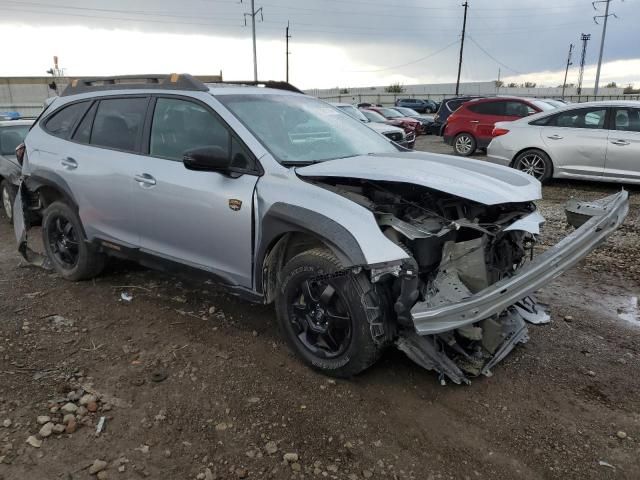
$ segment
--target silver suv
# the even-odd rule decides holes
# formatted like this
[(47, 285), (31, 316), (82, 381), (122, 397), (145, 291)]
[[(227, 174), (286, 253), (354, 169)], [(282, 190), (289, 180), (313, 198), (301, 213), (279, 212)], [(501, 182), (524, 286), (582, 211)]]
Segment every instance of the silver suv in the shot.
[[(334, 376), (352, 376), (371, 366), (387, 346), (394, 344), (421, 365), (457, 383), (488, 373), (515, 345), (528, 340), (525, 322), (542, 323), (549, 320), (530, 294), (584, 257), (623, 221), (628, 208), (626, 191), (605, 199), (601, 204), (574, 204), (572, 223), (583, 225), (557, 245), (531, 260), (542, 219), (533, 202), (541, 197), (540, 182), (527, 174), (505, 167), (449, 156), (407, 151), (326, 102), (298, 93), (287, 83), (268, 83), (266, 87), (220, 84), (205, 85), (187, 75), (76, 80), (46, 109), (28, 134), (21, 154), (22, 180), (14, 208), (14, 222), (20, 250), (30, 262), (52, 267), (63, 277), (77, 282), (98, 275), (110, 255), (135, 259), (148, 266), (208, 275), (238, 294), (257, 302), (274, 303), (278, 322), (289, 345), (310, 366)], [(38, 255), (27, 246), (27, 230), (41, 220), (45, 255)]]

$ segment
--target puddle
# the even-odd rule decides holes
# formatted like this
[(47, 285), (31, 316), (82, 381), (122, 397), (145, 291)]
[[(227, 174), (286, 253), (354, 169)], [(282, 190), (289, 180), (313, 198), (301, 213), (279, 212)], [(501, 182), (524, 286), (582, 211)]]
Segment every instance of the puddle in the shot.
[(638, 298), (637, 296), (633, 296), (629, 297), (621, 297), (625, 300), (622, 305), (617, 307), (617, 314), (619, 318), (625, 321), (640, 325), (640, 312)]

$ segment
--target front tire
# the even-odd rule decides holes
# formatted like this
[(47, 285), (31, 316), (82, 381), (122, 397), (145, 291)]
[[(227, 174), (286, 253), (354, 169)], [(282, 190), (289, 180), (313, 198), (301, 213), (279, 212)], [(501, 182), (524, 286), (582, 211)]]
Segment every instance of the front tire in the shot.
[(44, 248), (53, 266), (58, 273), (67, 280), (76, 281), (85, 280), (95, 277), (103, 270), (106, 260), (105, 255), (97, 252), (85, 241), (81, 222), (76, 212), (65, 203), (57, 201), (48, 206), (43, 214), (42, 231)]
[(7, 219), (8, 223), (13, 224), (13, 207), (15, 200), (17, 189), (7, 180), (2, 180), (0, 183), (0, 197), (2, 200), (3, 210)]
[(289, 346), (307, 365), (328, 375), (343, 378), (358, 374), (375, 363), (384, 349), (385, 343), (380, 337), (374, 338), (374, 325), (382, 325), (383, 309), (380, 301), (367, 277), (362, 272), (357, 275), (327, 276), (343, 269), (342, 265), (332, 253), (324, 249), (314, 249), (297, 254), (282, 269), (276, 302), (276, 310), (279, 326)]
[(542, 183), (547, 183), (551, 178), (553, 174), (553, 164), (549, 156), (545, 153), (539, 150), (528, 150), (518, 154), (513, 163), (513, 167), (523, 172), (533, 176)]
[(475, 151), (477, 147), (477, 143), (475, 139), (471, 134), (465, 133), (460, 133), (454, 138), (453, 143), (453, 148), (456, 155), (462, 156), (466, 157), (472, 155)]

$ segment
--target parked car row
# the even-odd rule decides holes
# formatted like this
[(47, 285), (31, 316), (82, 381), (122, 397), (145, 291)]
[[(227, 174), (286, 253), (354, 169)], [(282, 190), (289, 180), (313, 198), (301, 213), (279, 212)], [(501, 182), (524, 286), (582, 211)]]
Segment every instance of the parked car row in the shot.
[(434, 113), (438, 110), (439, 104), (433, 100), (429, 99), (423, 100), (424, 99), (407, 98), (402, 99), (398, 99), (394, 102), (396, 107), (404, 107), (409, 108), (419, 113)]
[(16, 148), (22, 143), (28, 132), (34, 120), (9, 120), (5, 121), (0, 121), (0, 196), (5, 216), (10, 223), (13, 217), (13, 204), (19, 183), (21, 168), (16, 157)]

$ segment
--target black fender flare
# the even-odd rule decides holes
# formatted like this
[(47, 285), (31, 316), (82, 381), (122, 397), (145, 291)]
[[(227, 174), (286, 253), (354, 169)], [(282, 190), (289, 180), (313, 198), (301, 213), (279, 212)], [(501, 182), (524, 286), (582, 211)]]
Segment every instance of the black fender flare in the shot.
[(263, 274), (262, 269), (267, 255), (282, 236), (288, 233), (304, 233), (316, 238), (324, 243), (336, 256), (345, 267), (361, 266), (367, 263), (364, 255), (357, 240), (348, 229), (334, 220), (320, 213), (303, 207), (277, 202), (271, 206), (264, 216), (261, 223), (260, 242), (256, 250), (255, 263), (255, 277), (256, 291), (263, 292)]

